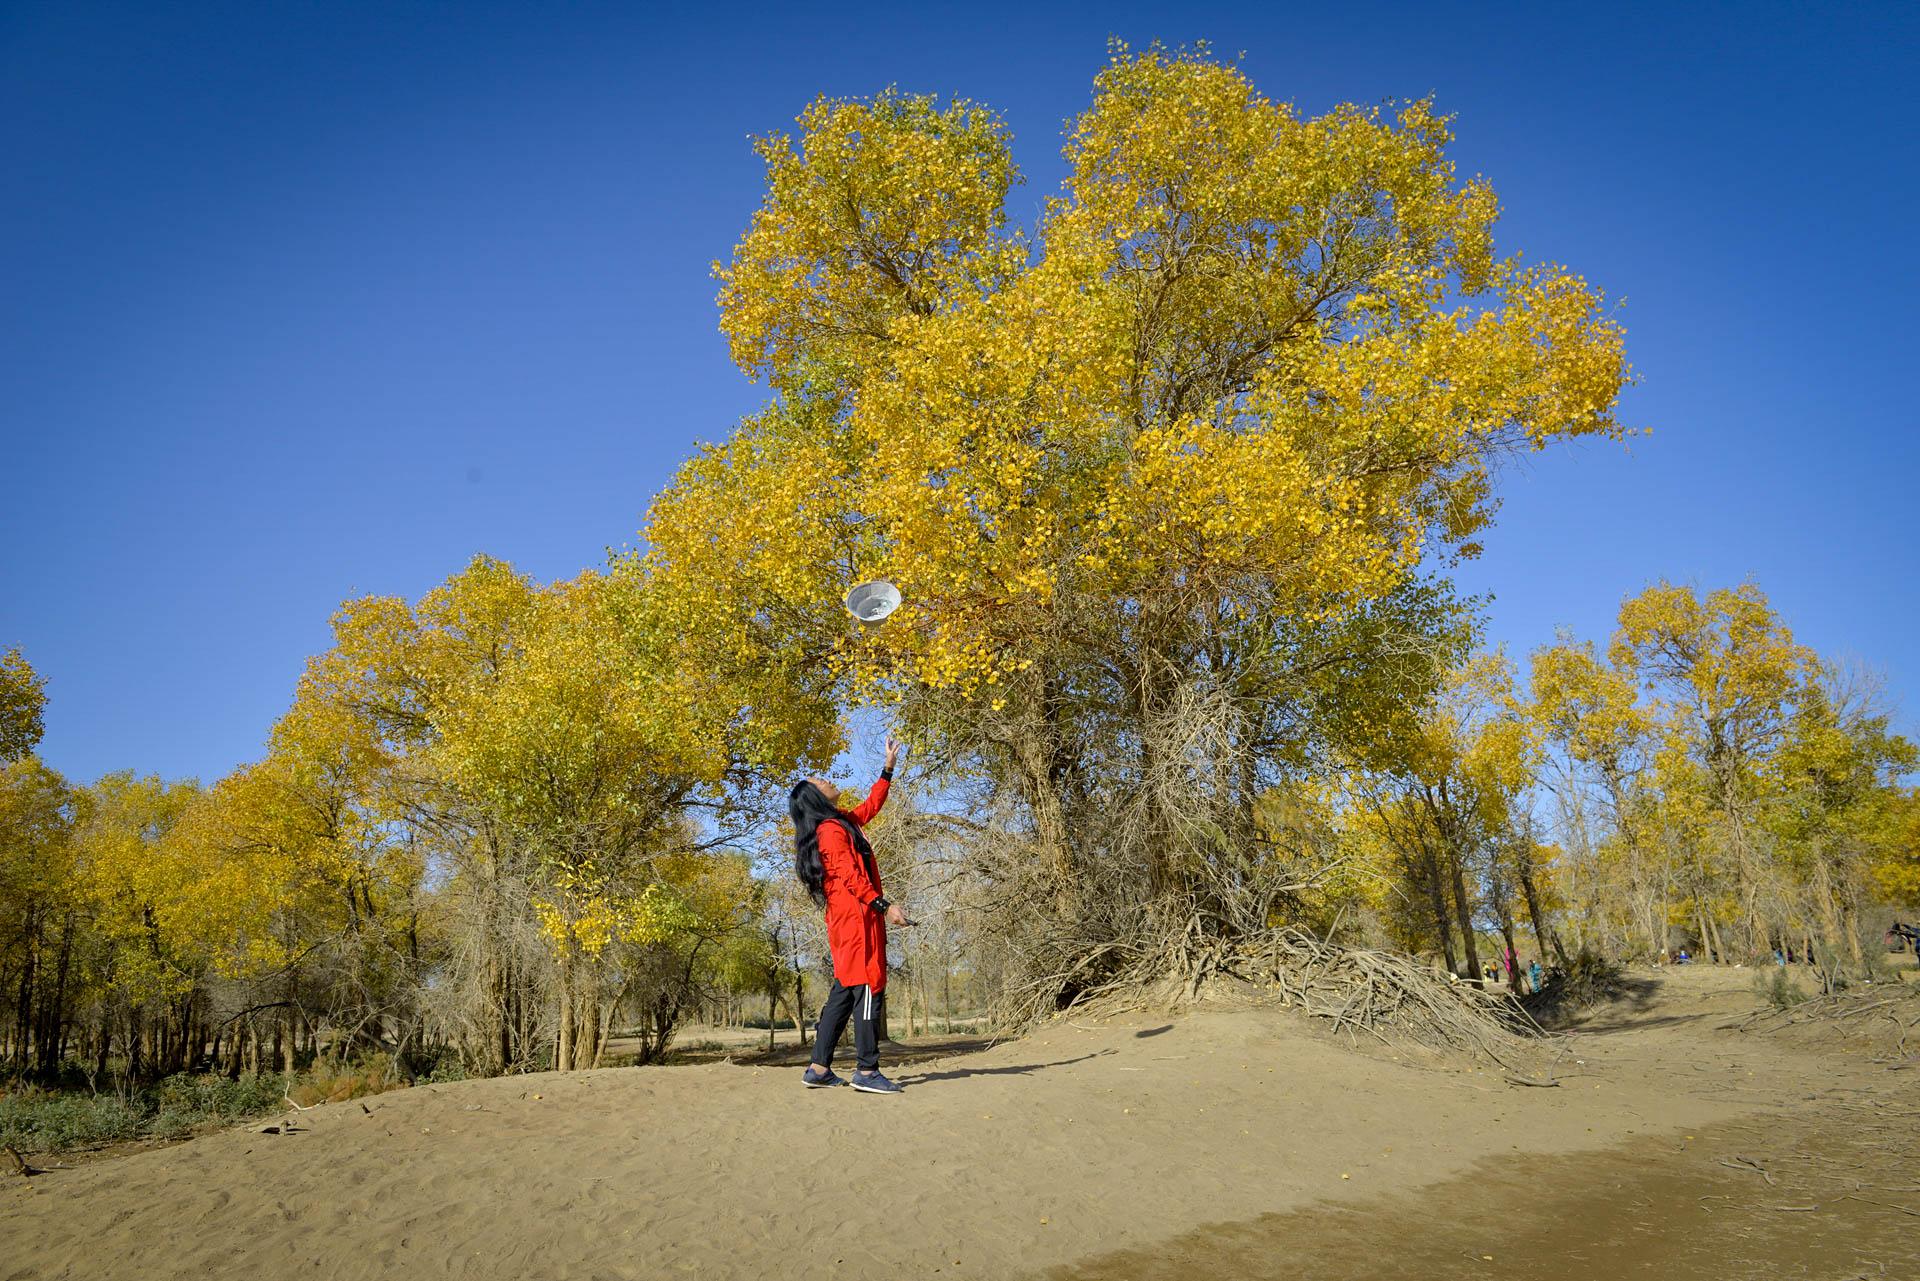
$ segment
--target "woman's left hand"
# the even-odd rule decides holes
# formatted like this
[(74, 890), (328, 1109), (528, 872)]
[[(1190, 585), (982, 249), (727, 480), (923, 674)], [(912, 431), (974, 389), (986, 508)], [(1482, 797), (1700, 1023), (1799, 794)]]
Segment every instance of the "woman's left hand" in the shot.
[(889, 739), (886, 744), (886, 751), (884, 768), (891, 771), (895, 766), (902, 746), (896, 741)]

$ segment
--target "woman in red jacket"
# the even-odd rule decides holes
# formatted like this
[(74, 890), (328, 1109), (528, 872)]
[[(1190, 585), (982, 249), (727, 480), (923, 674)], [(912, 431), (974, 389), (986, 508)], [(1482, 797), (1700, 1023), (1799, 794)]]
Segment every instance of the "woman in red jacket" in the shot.
[(893, 1095), (902, 1091), (879, 1072), (877, 1028), (883, 1022), (886, 979), (886, 926), (908, 924), (903, 908), (885, 898), (874, 854), (861, 829), (879, 812), (887, 796), (899, 747), (889, 740), (884, 768), (866, 800), (848, 812), (838, 809), (839, 788), (824, 779), (808, 778), (795, 785), (790, 795), (790, 811), (795, 827), (795, 871), (815, 901), (825, 906), (829, 949), (833, 960), (834, 982), (821, 1014), (805, 1084), (811, 1089), (841, 1084), (830, 1067), (834, 1049), (851, 1016), (855, 1029), (857, 1071), (850, 1077), (854, 1089)]

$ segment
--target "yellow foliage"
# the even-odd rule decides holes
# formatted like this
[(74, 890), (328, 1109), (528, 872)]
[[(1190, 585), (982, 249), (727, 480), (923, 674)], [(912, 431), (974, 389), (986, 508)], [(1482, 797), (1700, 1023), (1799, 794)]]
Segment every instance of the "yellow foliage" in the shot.
[[(1621, 331), (1594, 290), (1563, 270), (1494, 257), (1490, 233), (1498, 205), (1484, 181), (1460, 182), (1445, 155), (1449, 125), (1424, 102), (1390, 113), (1349, 107), (1304, 120), (1204, 53), (1116, 52), (1067, 139), (1068, 178), (1028, 243), (1005, 227), (1002, 199), (1014, 178), (1004, 128), (984, 109), (888, 94), (868, 102), (818, 102), (800, 117), (800, 137), (762, 140), (768, 195), (721, 275), (722, 324), (743, 367), (768, 377), (782, 400), (686, 467), (648, 515), (643, 573), (676, 624), (718, 632), (718, 646), (761, 647), (777, 666), (809, 660), (865, 697), (892, 698), (907, 684), (955, 691), (993, 704), (1089, 600), (1151, 612), (1196, 589), (1234, 599), (1257, 618), (1333, 619), (1398, 590), (1428, 556), (1470, 553), (1491, 512), (1490, 464), (1504, 453), (1583, 435), (1618, 435), (1612, 407), (1625, 374)], [(901, 587), (907, 602), (885, 627), (854, 630), (832, 605), (849, 582), (882, 573)]]
[(31, 751), (44, 732), (44, 679), (38, 676), (16, 647), (0, 652), (0, 764), (17, 760)]

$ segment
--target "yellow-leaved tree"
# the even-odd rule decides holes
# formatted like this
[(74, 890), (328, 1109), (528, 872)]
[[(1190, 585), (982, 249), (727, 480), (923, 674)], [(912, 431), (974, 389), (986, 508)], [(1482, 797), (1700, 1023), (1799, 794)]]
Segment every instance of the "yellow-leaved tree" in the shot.
[[(1714, 818), (1711, 854), (1730, 872), (1740, 952), (1728, 955), (1749, 958), (1765, 955), (1773, 942), (1761, 899), (1768, 889), (1769, 859), (1758, 840), (1757, 818), (1763, 803), (1763, 762), (1781, 745), (1788, 730), (1792, 711), (1814, 670), (1812, 653), (1797, 644), (1759, 589), (1750, 583), (1701, 595), (1691, 588), (1662, 582), (1623, 603), (1612, 648), (1614, 665), (1638, 679), (1654, 696), (1669, 717), (1668, 751), (1688, 760), (1710, 800)], [(1675, 762), (1675, 777), (1686, 772)]]
[[(1634, 674), (1606, 662), (1591, 643), (1564, 642), (1538, 650), (1532, 657), (1530, 711), (1547, 744), (1563, 756), (1568, 787), (1594, 787), (1605, 810), (1614, 846), (1605, 861), (1591, 860), (1594, 872), (1618, 873), (1618, 887), (1588, 887), (1588, 900), (1596, 906), (1624, 907), (1623, 919), (1593, 933), (1611, 949), (1651, 959), (1666, 949), (1672, 886), (1664, 862), (1649, 846), (1646, 776), (1656, 744), (1653, 714), (1641, 704)], [(1577, 816), (1577, 800), (1562, 788), (1562, 806)]]
[(44, 732), (44, 679), (38, 676), (16, 647), (0, 653), (0, 764), (17, 760), (32, 751)]
[[(1356, 783), (1371, 819), (1360, 830), (1379, 834), (1396, 853), (1401, 877), (1424, 894), (1445, 965), (1454, 972), (1477, 978), (1480, 971), (1475, 922), (1484, 898), (1513, 948), (1514, 890), (1523, 891), (1539, 934), (1547, 931), (1539, 916), (1536, 877), (1541, 855), (1523, 818), (1523, 795), (1535, 781), (1539, 748), (1537, 731), (1517, 698), (1512, 663), (1501, 653), (1482, 653), (1457, 667), (1428, 706), (1416, 731), (1399, 740), (1398, 750), (1378, 758)], [(1461, 950), (1457, 963), (1449, 926), (1457, 928)]]
[[(1017, 177), (1004, 124), (985, 108), (897, 94), (812, 105), (797, 137), (763, 138), (767, 194), (721, 276), (722, 325), (744, 370), (772, 385), (774, 403), (686, 468), (651, 511), (641, 572), (681, 620), (855, 699), (885, 703), (945, 758), (968, 760), (1020, 796), (1041, 898), (1097, 934), (1133, 931), (1138, 911), (1232, 919), (1219, 894), (1258, 836), (1254, 802), (1267, 785), (1317, 759), (1358, 756), (1399, 731), (1461, 647), (1459, 606), (1422, 572), (1472, 552), (1491, 517), (1498, 460), (1558, 440), (1619, 435), (1613, 407), (1625, 376), (1621, 332), (1597, 291), (1569, 271), (1496, 253), (1492, 188), (1454, 172), (1448, 123), (1429, 102), (1303, 117), (1206, 53), (1116, 50), (1066, 139), (1067, 181), (1029, 230), (1006, 221), (1005, 194)], [(883, 628), (854, 629), (836, 606), (847, 584), (877, 575), (897, 583), (907, 602)], [(1113, 893), (1135, 896), (1132, 908), (1088, 907)]]
[[(367, 801), (372, 820), (408, 834), (434, 866), (430, 930), (447, 982), (434, 1016), (476, 1067), (500, 1072), (544, 1059), (563, 1070), (600, 1061), (622, 1002), (636, 1002), (645, 1015), (644, 1055), (662, 1052), (715, 940), (743, 924), (753, 887), (719, 852), (736, 844), (766, 777), (830, 755), (839, 730), (832, 716), (801, 715), (804, 705), (766, 664), (732, 683), (727, 667), (687, 661), (681, 621), (632, 566), (542, 586), (497, 560), (481, 557), (416, 603), (381, 597), (349, 602), (335, 621), (335, 647), (310, 665), (299, 701), (346, 727), (342, 743), (359, 743), (375, 785)], [(716, 887), (732, 887), (731, 907), (718, 902)]]
[(0, 919), (7, 923), (0, 937), (0, 989), (8, 993), (12, 1009), (9, 1064), (16, 1075), (32, 1070), (51, 1075), (57, 1069), (68, 1006), (76, 1003), (84, 984), (84, 899), (75, 864), (72, 836), (72, 796), (64, 780), (33, 756), (0, 765)]

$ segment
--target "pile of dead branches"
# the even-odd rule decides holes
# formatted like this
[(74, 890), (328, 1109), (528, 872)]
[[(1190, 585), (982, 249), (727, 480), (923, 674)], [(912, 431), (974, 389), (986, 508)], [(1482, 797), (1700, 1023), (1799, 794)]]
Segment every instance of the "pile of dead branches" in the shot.
[[(1175, 1008), (1228, 995), (1251, 996), (1301, 1010), (1354, 1037), (1371, 1036), (1389, 1044), (1412, 1042), (1438, 1051), (1482, 1056), (1507, 1066), (1518, 1060), (1541, 1029), (1512, 1001), (1450, 978), (1400, 953), (1342, 946), (1289, 926), (1232, 942), (1198, 937), (1126, 944), (1114, 939), (1081, 955), (1071, 969), (1031, 979), (1021, 987), (1014, 1018), (1027, 1023), (1066, 1008), (1090, 1008), (1106, 1012), (1145, 1007)], [(1081, 982), (1093, 970), (1102, 974), (1096, 982)]]
[(1916, 1052), (1915, 1043), (1920, 1043), (1920, 985), (1893, 983), (1854, 988), (1812, 997), (1784, 1006), (1762, 1008), (1722, 1025), (1725, 1029), (1762, 1034), (1796, 1034), (1802, 1038), (1859, 1042), (1896, 1059), (1904, 1059)]

